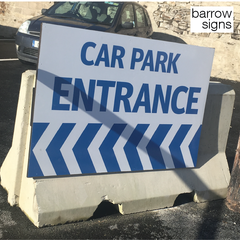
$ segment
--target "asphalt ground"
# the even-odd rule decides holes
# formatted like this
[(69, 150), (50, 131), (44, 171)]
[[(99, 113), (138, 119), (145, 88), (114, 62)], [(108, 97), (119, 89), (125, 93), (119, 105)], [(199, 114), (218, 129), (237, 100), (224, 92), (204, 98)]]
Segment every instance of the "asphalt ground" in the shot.
[[(178, 202), (179, 206), (175, 206), (171, 208), (162, 209), (127, 215), (121, 215), (113, 211), (110, 206), (103, 207), (98, 215), (94, 216), (91, 220), (55, 226), (40, 228), (35, 227), (25, 215), (18, 207), (11, 207), (7, 201), (7, 193), (0, 185), (0, 239), (240, 239), (240, 213), (231, 211), (225, 206), (225, 200), (220, 200), (197, 204), (188, 199), (186, 195)], [(22, 65), (16, 58), (14, 43), (10, 41), (0, 41), (0, 167), (3, 162), (11, 146), (19, 91), (21, 80), (21, 74), (28, 69), (36, 69), (36, 65)], [(211, 81), (218, 81), (232, 86), (236, 94), (236, 98), (234, 107), (232, 120), (226, 152), (230, 170), (231, 170), (237, 144), (239, 133), (240, 97), (240, 82), (223, 79), (217, 79), (211, 78)]]

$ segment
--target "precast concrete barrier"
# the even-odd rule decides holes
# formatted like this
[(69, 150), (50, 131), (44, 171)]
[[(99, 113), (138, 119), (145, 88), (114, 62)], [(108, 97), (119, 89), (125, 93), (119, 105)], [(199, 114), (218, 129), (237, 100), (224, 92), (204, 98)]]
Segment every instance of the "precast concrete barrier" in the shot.
[(27, 173), (31, 132), (31, 121), (32, 99), (33, 90), (35, 83), (35, 71), (26, 71), (22, 76), (22, 80), (14, 132), (12, 146), (1, 168), (1, 184), (8, 192), (8, 202), (12, 205), (18, 205), (31, 221), (38, 227), (81, 220), (85, 220), (91, 217), (98, 206), (103, 200), (112, 202), (118, 206), (121, 213), (126, 214), (173, 206), (176, 199), (180, 194), (193, 192), (194, 195), (193, 200), (197, 202), (209, 201), (226, 197), (230, 176), (228, 165), (225, 152), (235, 96), (234, 90), (230, 86), (215, 82), (210, 82), (201, 135), (197, 164), (197, 168), (137, 172), (125, 173), (103, 174), (63, 177), (27, 178)]

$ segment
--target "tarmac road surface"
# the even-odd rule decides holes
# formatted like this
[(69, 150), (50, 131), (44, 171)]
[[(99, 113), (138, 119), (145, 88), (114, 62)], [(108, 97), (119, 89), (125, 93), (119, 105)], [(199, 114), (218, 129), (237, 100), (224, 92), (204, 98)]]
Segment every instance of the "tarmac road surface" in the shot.
[[(110, 206), (100, 209), (98, 215), (91, 220), (37, 229), (18, 207), (11, 207), (7, 202), (7, 193), (0, 185), (0, 239), (240, 239), (240, 213), (236, 213), (229, 210), (226, 206), (224, 200), (220, 200), (198, 204), (193, 202), (184, 195), (179, 204), (184, 203), (184, 204), (170, 208), (127, 215), (121, 215), (113, 211)], [(4, 160), (11, 146), (20, 84), (21, 80), (21, 74), (28, 69), (36, 69), (36, 65), (23, 65), (16, 59), (14, 42), (8, 41), (0, 41), (0, 167)], [(232, 164), (235, 154), (240, 126), (239, 122), (240, 116), (240, 82), (223, 79), (213, 79), (232, 86), (236, 93), (236, 98), (231, 127), (226, 152), (230, 169), (232, 168)]]

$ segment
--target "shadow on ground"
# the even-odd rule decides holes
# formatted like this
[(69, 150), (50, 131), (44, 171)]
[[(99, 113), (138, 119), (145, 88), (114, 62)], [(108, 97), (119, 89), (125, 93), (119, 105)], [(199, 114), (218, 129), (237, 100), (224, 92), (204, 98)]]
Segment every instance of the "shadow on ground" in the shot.
[(4, 26), (0, 25), (0, 39), (10, 39), (15, 38), (16, 32), (17, 32), (17, 28), (10, 27), (8, 26)]
[(169, 34), (157, 32), (153, 32), (151, 39), (152, 37), (152, 39), (165, 41), (179, 43), (185, 44), (187, 43), (180, 38)]

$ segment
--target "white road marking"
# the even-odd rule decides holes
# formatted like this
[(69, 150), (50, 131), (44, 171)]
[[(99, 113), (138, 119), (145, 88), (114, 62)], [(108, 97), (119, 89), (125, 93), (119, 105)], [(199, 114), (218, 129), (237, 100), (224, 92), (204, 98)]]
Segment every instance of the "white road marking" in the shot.
[(0, 59), (0, 62), (9, 61), (17, 61), (19, 59), (17, 58), (11, 58), (9, 59)]

